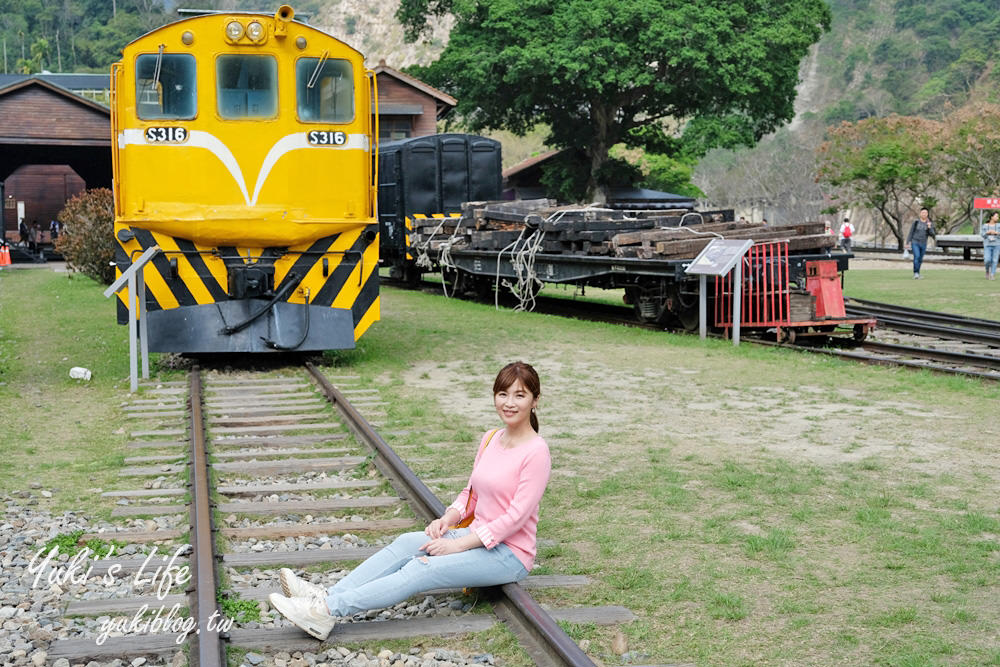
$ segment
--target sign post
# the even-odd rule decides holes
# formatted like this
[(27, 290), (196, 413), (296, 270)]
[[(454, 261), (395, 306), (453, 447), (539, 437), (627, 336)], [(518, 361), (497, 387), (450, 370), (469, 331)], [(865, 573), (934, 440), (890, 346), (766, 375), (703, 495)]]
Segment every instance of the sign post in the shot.
[(974, 198), (974, 209), (979, 210), (979, 214), (980, 230), (983, 222), (983, 210), (994, 209), (1000, 210), (1000, 197), (995, 196), (993, 197), (978, 197)]
[(735, 240), (718, 238), (712, 240), (685, 269), (686, 274), (699, 276), (699, 332), (702, 339), (707, 338), (707, 276), (725, 276), (735, 268), (733, 306), (733, 343), (738, 347), (740, 338), (741, 305), (742, 297), (742, 258), (753, 245), (753, 240)]
[(141, 347), (142, 373), (143, 380), (149, 378), (147, 321), (146, 316), (146, 289), (143, 271), (145, 265), (160, 252), (159, 246), (155, 245), (149, 248), (104, 291), (104, 296), (108, 298), (120, 291), (123, 287), (127, 287), (129, 319), (130, 383), (130, 392), (135, 393), (138, 389), (138, 360), (137, 339)]

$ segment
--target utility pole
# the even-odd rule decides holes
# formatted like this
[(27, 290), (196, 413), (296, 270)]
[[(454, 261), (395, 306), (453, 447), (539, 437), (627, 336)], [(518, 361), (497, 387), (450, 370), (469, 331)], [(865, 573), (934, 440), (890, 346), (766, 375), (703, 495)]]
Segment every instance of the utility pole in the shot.
[(113, 10), (113, 17), (116, 17), (116, 0), (112, 0)]
[(58, 69), (59, 73), (64, 71), (62, 67), (61, 56), (61, 51), (59, 35), (59, 31), (57, 28), (56, 33), (56, 39), (57, 55)]
[(4, 37), (3, 42), (3, 46), (4, 68), (4, 74), (8, 74), (8, 70), (7, 51), (6, 39)]

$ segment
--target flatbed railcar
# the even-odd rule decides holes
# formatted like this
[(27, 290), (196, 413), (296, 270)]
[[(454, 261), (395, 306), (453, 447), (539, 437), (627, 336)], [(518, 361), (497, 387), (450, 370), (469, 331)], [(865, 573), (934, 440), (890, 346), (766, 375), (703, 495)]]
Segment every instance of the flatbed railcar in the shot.
[[(460, 231), (476, 224), (459, 201), (446, 202), (439, 196), (445, 182), (497, 184), (496, 190), (481, 187), (475, 200), (495, 199), (499, 192), (499, 154), (495, 174), (491, 176), (483, 163), (474, 178), (461, 161), (443, 163), (428, 147), (426, 168), (413, 170), (421, 177), (392, 190), (391, 206), (380, 207), (384, 261), (391, 269), (391, 277), (412, 282), (425, 272), (441, 272), (449, 292), (487, 298), (507, 284), (523, 301), (531, 299), (543, 283), (624, 290), (624, 301), (633, 306), (638, 321), (694, 330), (698, 325), (698, 278), (685, 273), (693, 258), (666, 259), (546, 252), (552, 241), (538, 241), (538, 232), (552, 231), (561, 224), (524, 216), (524, 232), (505, 248), (477, 249), (446, 241), (434, 243), (413, 241), (422, 237), (414, 226), (440, 225)], [(862, 340), (875, 325), (871, 318), (848, 318), (844, 311), (840, 280), (852, 255), (810, 248), (789, 252), (789, 244), (779, 239), (762, 242), (776, 252), (746, 258), (744, 308), (741, 326), (772, 331), (779, 340), (793, 340), (799, 336), (823, 336), (846, 330)], [(710, 284), (711, 325), (726, 332), (733, 326), (720, 304), (732, 302), (732, 286), (720, 280)], [(719, 222), (733, 222), (733, 210), (701, 214), (693, 210), (670, 219), (670, 224), (696, 229), (706, 215)], [(483, 138), (469, 137), (464, 143), (470, 147)], [(380, 180), (396, 178), (383, 168)], [(780, 226), (765, 236), (781, 236)]]
[[(146, 249), (158, 245), (162, 252), (145, 268), (150, 351), (186, 353), (304, 351), (349, 348), (379, 318), (378, 245), (373, 158), (377, 136), (372, 110), (376, 100), (374, 73), (365, 68), (362, 54), (328, 34), (295, 20), (292, 8), (283, 4), (274, 15), (234, 11), (194, 16), (161, 27), (128, 44), (112, 68), (112, 114), (116, 257), (118, 275)], [(123, 291), (119, 304), (119, 322), (126, 323), (128, 297)]]

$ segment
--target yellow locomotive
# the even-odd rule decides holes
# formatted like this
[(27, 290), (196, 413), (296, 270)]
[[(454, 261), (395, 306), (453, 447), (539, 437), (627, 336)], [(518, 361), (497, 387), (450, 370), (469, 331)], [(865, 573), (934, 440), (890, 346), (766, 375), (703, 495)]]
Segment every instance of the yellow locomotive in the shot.
[[(378, 245), (373, 158), (377, 138), (374, 77), (359, 52), (319, 30), (296, 21), (291, 7), (283, 6), (273, 15), (233, 12), (195, 16), (161, 27), (128, 44), (112, 68), (112, 114), (116, 255), (119, 273), (153, 244), (163, 251), (145, 268), (150, 351), (194, 353), (348, 349), (379, 316)], [(119, 303), (119, 320), (127, 321), (125, 293)]]

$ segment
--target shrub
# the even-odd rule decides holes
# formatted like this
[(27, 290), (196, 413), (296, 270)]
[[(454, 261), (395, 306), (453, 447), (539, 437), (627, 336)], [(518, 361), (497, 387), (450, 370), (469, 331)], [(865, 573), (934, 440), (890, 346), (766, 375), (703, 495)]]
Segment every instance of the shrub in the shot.
[(58, 219), (64, 227), (57, 240), (56, 250), (64, 256), (70, 268), (105, 284), (110, 284), (115, 279), (115, 269), (110, 264), (114, 258), (115, 244), (113, 233), (114, 211), (112, 191), (104, 187), (86, 191), (72, 198), (58, 215)]

